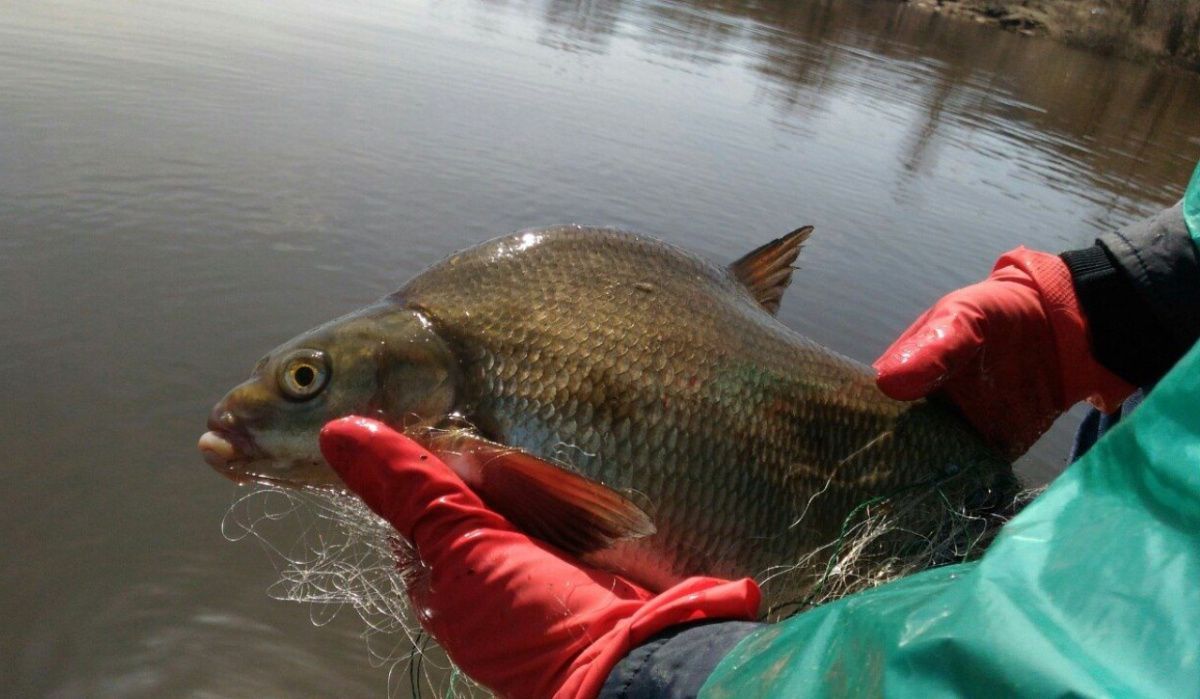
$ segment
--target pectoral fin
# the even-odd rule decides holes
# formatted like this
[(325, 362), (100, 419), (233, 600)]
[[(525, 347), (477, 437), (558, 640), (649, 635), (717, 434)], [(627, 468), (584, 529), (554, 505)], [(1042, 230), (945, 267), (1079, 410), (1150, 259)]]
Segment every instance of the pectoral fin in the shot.
[(486, 503), (526, 533), (577, 556), (605, 548), (618, 539), (643, 537), (655, 533), (655, 527), (647, 515), (626, 496), (602, 484), (523, 451), (503, 446), (482, 438), (460, 433), (433, 441), (430, 448), (457, 471)]
[(777, 312), (784, 291), (790, 283), (793, 269), (791, 265), (795, 262), (803, 244), (813, 232), (813, 226), (805, 226), (757, 248), (731, 264), (729, 268), (732, 274), (746, 287), (765, 310), (772, 314)]

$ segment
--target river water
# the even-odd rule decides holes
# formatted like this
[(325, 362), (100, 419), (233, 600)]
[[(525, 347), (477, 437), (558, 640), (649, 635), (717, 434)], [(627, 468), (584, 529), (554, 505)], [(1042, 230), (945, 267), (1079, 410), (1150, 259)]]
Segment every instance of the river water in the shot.
[[(387, 673), (370, 665), (358, 621), (348, 612), (317, 628), (305, 606), (273, 601), (264, 592), (278, 575), (260, 546), (225, 541), (218, 524), (240, 490), (205, 467), (193, 449), (210, 406), (266, 349), (308, 327), (370, 301), (454, 249), (518, 228), (566, 222), (614, 225), (647, 232), (724, 261), (803, 223), (818, 227), (782, 308), (781, 320), (840, 352), (867, 362), (939, 294), (984, 276), (996, 255), (1019, 244), (1058, 252), (1177, 199), (1200, 152), (1200, 78), (1119, 62), (882, 2), (489, 0), (205, 1), (11, 0), (0, 6), (0, 438), (3, 449), (0, 682), (8, 696), (125, 697), (384, 696)], [(1075, 416), (1064, 420), (1020, 466), (1027, 479), (1043, 482), (1061, 469)]]

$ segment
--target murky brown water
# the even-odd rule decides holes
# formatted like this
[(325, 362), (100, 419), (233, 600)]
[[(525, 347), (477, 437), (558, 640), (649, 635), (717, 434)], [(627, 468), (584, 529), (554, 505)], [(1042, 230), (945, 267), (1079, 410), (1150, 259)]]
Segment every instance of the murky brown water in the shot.
[[(386, 673), (369, 666), (358, 623), (348, 613), (317, 629), (303, 606), (270, 601), (264, 592), (276, 574), (258, 546), (226, 543), (217, 527), (237, 488), (214, 475), (193, 452), (208, 407), (265, 349), (322, 320), (370, 301), (456, 248), (517, 228), (563, 222), (610, 224), (646, 231), (723, 260), (802, 223), (819, 228), (781, 312), (784, 322), (851, 356), (868, 361), (938, 294), (984, 275), (995, 255), (1020, 243), (1053, 251), (1071, 247), (1178, 197), (1200, 152), (1200, 78), (1117, 62), (876, 2), (623, 2), (465, 0), (308, 2), (13, 0), (0, 6), (0, 323), (0, 442), (3, 446), (0, 684), (10, 696), (383, 696)], [(1021, 467), (1031, 479), (1046, 479), (1061, 467), (1072, 428), (1066, 420)]]

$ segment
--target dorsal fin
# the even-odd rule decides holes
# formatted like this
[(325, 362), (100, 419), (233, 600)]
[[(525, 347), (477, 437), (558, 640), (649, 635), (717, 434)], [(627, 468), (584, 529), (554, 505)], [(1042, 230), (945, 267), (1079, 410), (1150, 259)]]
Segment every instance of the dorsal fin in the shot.
[(804, 226), (757, 248), (729, 265), (729, 269), (736, 279), (744, 285), (766, 311), (774, 315), (777, 311), (784, 291), (790, 283), (793, 269), (791, 264), (795, 262), (803, 244), (813, 232), (813, 226)]

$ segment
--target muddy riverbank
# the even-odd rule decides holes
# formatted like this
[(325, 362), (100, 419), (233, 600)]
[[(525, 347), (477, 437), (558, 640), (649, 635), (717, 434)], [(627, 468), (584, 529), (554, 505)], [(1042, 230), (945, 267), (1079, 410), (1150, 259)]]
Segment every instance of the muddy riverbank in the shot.
[(902, 0), (914, 7), (982, 24), (990, 24), (1028, 36), (1047, 36), (1069, 45), (1088, 49), (1107, 55), (1162, 62), (1200, 71), (1200, 0), (998, 0)]

